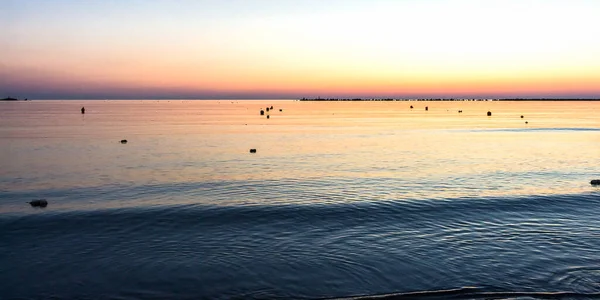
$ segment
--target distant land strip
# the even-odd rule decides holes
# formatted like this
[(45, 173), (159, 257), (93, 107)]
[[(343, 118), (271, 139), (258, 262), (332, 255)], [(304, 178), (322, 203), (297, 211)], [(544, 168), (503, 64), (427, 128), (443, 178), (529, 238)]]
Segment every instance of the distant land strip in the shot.
[(491, 98), (487, 99), (479, 98), (302, 98), (297, 101), (600, 101), (600, 98), (595, 99), (591, 98)]

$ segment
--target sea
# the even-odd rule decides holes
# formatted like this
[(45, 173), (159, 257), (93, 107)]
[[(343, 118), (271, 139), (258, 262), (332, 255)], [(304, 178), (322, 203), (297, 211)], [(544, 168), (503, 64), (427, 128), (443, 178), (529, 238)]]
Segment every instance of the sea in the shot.
[[(600, 187), (589, 182), (600, 177), (600, 101), (325, 101), (255, 100), (39, 100), (0, 102), (0, 299), (600, 299)], [(28, 202), (45, 198), (48, 207), (33, 207)]]

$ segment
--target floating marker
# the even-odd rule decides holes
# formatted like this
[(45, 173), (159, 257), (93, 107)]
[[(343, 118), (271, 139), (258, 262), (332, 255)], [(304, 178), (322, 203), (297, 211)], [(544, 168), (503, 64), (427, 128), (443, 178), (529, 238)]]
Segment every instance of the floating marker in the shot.
[(31, 202), (27, 202), (33, 207), (46, 207), (48, 204), (47, 200), (43, 199), (39, 199), (37, 200), (32, 200)]

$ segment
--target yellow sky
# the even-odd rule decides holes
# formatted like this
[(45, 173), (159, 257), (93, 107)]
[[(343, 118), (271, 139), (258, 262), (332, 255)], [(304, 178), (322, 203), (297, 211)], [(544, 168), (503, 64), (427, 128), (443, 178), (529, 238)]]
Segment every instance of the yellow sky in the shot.
[(0, 34), (2, 45), (0, 52), (0, 93), (43, 93), (44, 88), (66, 97), (73, 89), (84, 95), (115, 95), (128, 91), (128, 97), (141, 90), (192, 96), (228, 94), (264, 96), (391, 96), (430, 95), (451, 97), (464, 95), (481, 96), (600, 96), (600, 28), (595, 21), (600, 12), (600, 3), (593, 1), (462, 0), (398, 1), (295, 1), (148, 1), (143, 7), (132, 1), (112, 2), (63, 0), (52, 6), (42, 1), (18, 1), (0, 2), (11, 14), (0, 25), (8, 30)]

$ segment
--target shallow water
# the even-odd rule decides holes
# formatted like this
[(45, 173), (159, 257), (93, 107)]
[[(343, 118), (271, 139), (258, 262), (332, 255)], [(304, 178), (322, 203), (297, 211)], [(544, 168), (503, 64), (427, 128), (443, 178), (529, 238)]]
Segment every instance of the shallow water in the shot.
[[(0, 102), (0, 299), (78, 298), (82, 299), (197, 298), (216, 299), (329, 298), (474, 287), (452, 295), (457, 298), (512, 297), (544, 298), (548, 292), (569, 292), (563, 298), (596, 297), (600, 290), (600, 217), (595, 213), (600, 204), (600, 188), (589, 185), (590, 179), (599, 179), (600, 129), (600, 102), (311, 102), (262, 100), (242, 101), (54, 101)], [(43, 197), (50, 202), (47, 208), (32, 208), (25, 202)], [(268, 120), (258, 112), (267, 105), (274, 105)], [(449, 298), (449, 294), (420, 294), (417, 298)], [(85, 116), (78, 111), (85, 105)]]

